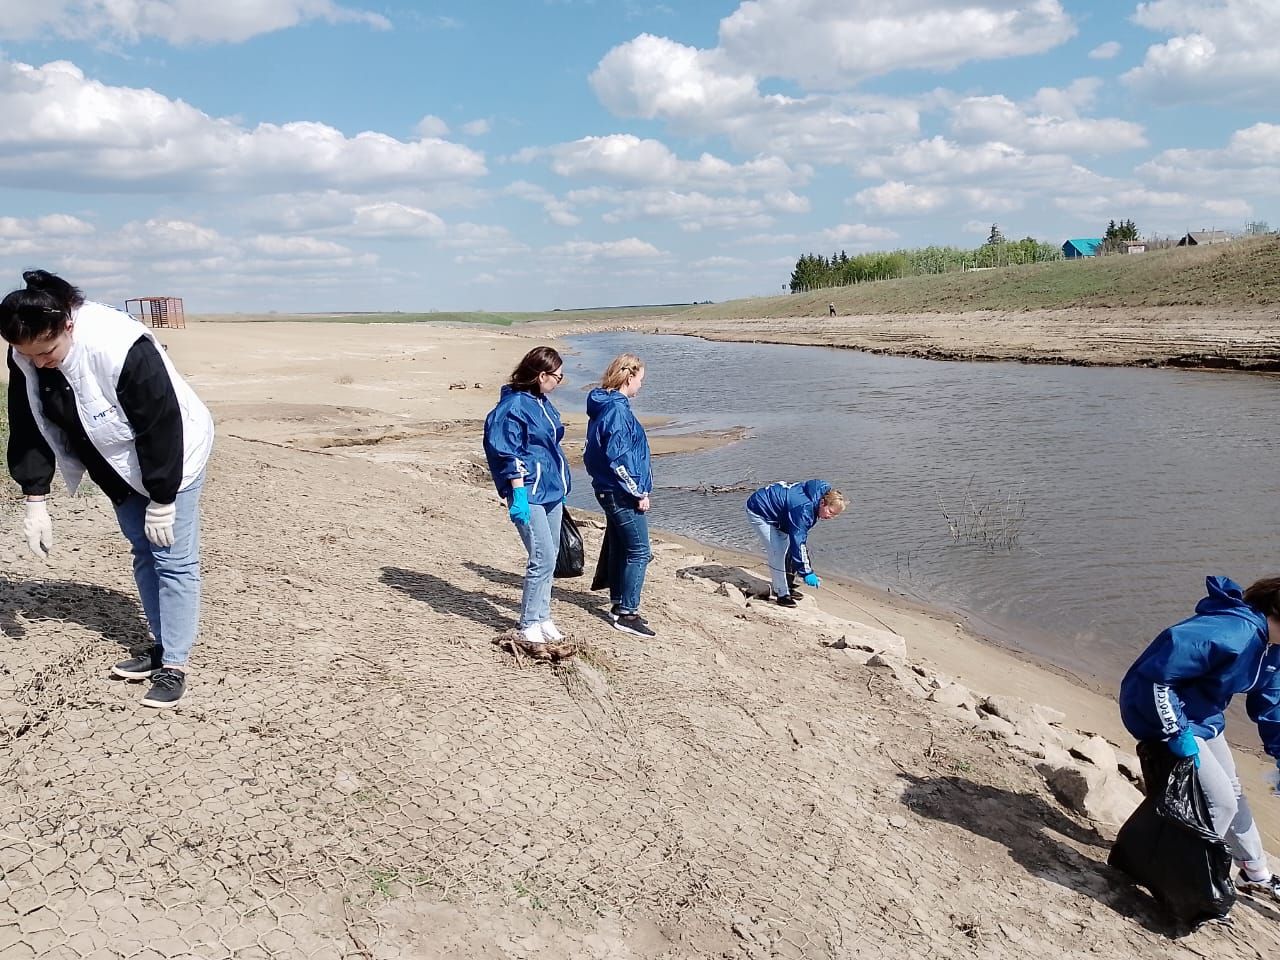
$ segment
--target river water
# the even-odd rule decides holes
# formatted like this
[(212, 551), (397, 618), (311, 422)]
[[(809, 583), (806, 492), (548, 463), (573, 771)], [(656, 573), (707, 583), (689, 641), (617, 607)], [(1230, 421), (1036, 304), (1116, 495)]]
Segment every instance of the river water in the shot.
[[(822, 478), (844, 491), (852, 503), (843, 516), (817, 525), (810, 539), (815, 568), (888, 588), (966, 615), (975, 628), (1000, 642), (1109, 686), (1157, 631), (1191, 613), (1207, 574), (1225, 574), (1246, 585), (1259, 576), (1280, 574), (1276, 547), (1280, 524), (1280, 383), (1273, 377), (1183, 371), (927, 361), (824, 348), (713, 342), (684, 337), (602, 334), (570, 338), (566, 385), (555, 397), (561, 409), (582, 409), (585, 385), (597, 379), (612, 356), (629, 349), (647, 362), (645, 386), (634, 405), (639, 415), (671, 416), (678, 431), (747, 425), (752, 435), (724, 448), (656, 460), (652, 524), (710, 543), (757, 551), (742, 509), (748, 491), (708, 496), (696, 487)], [(595, 506), (584, 478), (580, 478), (570, 505)], [(947, 518), (964, 529), (954, 538)]]

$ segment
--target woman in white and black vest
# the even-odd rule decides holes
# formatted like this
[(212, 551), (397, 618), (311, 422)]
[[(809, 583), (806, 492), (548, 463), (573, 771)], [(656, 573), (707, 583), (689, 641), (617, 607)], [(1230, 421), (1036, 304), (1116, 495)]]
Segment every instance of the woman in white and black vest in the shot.
[(52, 522), (46, 505), (56, 464), (72, 495), (86, 473), (111, 499), (123, 534), (131, 544), (135, 579), (154, 642), (152, 648), (111, 667), (119, 678), (152, 680), (143, 705), (159, 708), (173, 707), (185, 692), (187, 664), (197, 635), (200, 602), (199, 499), (214, 432), (212, 418), (147, 328), (116, 308), (85, 300), (79, 289), (44, 270), (24, 272), (25, 288), (11, 292), (0, 304), (0, 334), (8, 344), (9, 471), (26, 496), (24, 530), (31, 552), (43, 559), (52, 547)]

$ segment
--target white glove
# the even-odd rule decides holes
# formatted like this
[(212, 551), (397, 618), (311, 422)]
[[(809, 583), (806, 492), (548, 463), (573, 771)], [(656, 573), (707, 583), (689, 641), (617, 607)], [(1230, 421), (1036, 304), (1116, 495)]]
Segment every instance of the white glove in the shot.
[(53, 532), (51, 519), (44, 500), (26, 500), (23, 529), (30, 550), (38, 559), (46, 559), (53, 545)]
[(152, 544), (158, 547), (172, 547), (174, 542), (174, 529), (176, 514), (176, 503), (160, 504), (153, 501), (147, 505), (144, 523), (144, 531), (147, 538)]

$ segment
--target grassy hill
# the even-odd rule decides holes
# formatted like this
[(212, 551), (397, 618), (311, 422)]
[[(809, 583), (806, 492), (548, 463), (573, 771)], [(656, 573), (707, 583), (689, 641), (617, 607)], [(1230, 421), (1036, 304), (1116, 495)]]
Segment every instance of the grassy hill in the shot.
[(655, 317), (679, 317), (697, 320), (824, 315), (832, 301), (841, 315), (920, 313), (957, 313), (982, 310), (1014, 311), (1084, 307), (1097, 308), (1266, 306), (1280, 303), (1280, 238), (1270, 236), (1210, 247), (1172, 249), (1131, 256), (1114, 256), (879, 281), (792, 295), (744, 299), (704, 305), (657, 305), (526, 312), (420, 312), (304, 314), (239, 314), (199, 315), (201, 321), (252, 322), (289, 321), (359, 323), (482, 323), (506, 326), (533, 321), (610, 321)]
[(1280, 238), (1271, 236), (1210, 247), (1178, 248), (1128, 256), (1113, 256), (882, 281), (785, 296), (747, 299), (691, 308), (683, 316), (700, 319), (823, 315), (832, 301), (840, 314), (951, 313), (980, 310), (1012, 311), (1082, 307), (1253, 306), (1280, 304)]

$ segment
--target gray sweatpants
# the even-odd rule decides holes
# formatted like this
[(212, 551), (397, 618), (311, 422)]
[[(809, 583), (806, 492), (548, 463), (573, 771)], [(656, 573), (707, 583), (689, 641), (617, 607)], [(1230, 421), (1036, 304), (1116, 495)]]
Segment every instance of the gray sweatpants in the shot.
[(1216, 832), (1224, 838), (1233, 857), (1251, 876), (1260, 878), (1271, 874), (1259, 832), (1239, 781), (1233, 756), (1224, 736), (1220, 735), (1209, 740), (1195, 739), (1200, 747), (1200, 765), (1197, 771), (1199, 782), (1206, 795), (1210, 816)]

